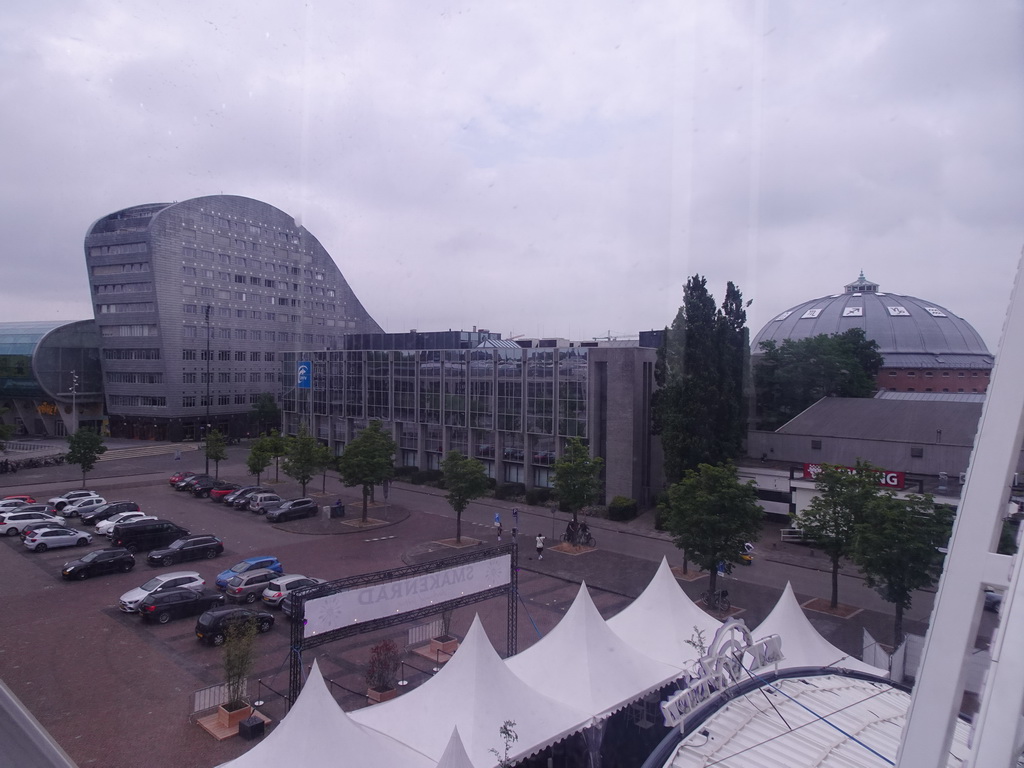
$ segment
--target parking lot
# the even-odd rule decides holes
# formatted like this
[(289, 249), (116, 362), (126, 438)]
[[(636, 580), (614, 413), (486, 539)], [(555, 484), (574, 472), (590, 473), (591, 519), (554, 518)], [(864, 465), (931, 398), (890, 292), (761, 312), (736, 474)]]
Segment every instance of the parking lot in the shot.
[[(260, 516), (173, 491), (165, 480), (175, 468), (202, 468), (202, 462), (175, 461), (169, 456), (152, 456), (101, 464), (86, 484), (109, 500), (132, 499), (146, 512), (172, 521), (195, 533), (213, 533), (225, 541), (224, 555), (165, 568), (148, 566), (142, 552), (133, 571), (68, 582), (60, 576), (62, 564), (109, 543), (100, 535), (87, 548), (71, 547), (37, 553), (26, 550), (18, 537), (0, 537), (0, 563), (7, 587), (4, 630), (0, 646), (0, 676), (80, 766), (215, 766), (239, 754), (252, 745), (236, 737), (220, 743), (189, 721), (191, 693), (223, 681), (221, 650), (200, 643), (194, 635), (195, 619), (185, 618), (159, 626), (118, 610), (118, 597), (160, 572), (197, 570), (212, 588), (216, 574), (249, 555), (266, 554), (278, 556), (287, 572), (334, 579), (406, 564), (410, 553), (425, 543), (453, 533), (450, 518), (393, 504), (375, 508), (373, 516), (388, 524), (368, 530), (320, 518), (272, 525)], [(520, 572), (520, 649), (555, 624), (578, 590), (578, 585), (525, 570)], [(366, 705), (362, 673), (370, 647), (380, 636), (366, 635), (317, 649), (315, 654), (340, 703), (348, 710)], [(287, 711), (273, 691), (287, 691), (289, 623), (277, 610), (274, 628), (256, 638), (258, 654), (253, 677), (266, 683), (256, 694), (267, 703), (260, 709), (276, 721)], [(7, 493), (26, 491), (41, 500), (82, 485), (67, 468), (49, 468), (22, 474), (23, 483), (4, 475)], [(506, 601), (494, 600), (457, 613), (453, 629), (462, 634), (478, 611), (496, 648), (504, 653)], [(414, 685), (428, 678), (433, 664), (421, 657), (409, 655), (401, 673)], [(317, 503), (331, 503), (340, 496), (353, 503), (351, 513), (358, 515), (357, 498), (335, 480)], [(595, 590), (595, 601), (604, 612), (615, 612), (628, 601), (618, 594)], [(408, 626), (385, 632), (405, 648)], [(298, 485), (272, 482), (287, 497), (299, 496)], [(244, 473), (233, 478), (230, 465), (221, 467), (221, 477), (245, 482)], [(475, 525), (467, 520), (464, 533), (472, 537)], [(52, 482), (39, 482), (48, 474), (60, 475)], [(492, 532), (478, 525), (477, 536)]]

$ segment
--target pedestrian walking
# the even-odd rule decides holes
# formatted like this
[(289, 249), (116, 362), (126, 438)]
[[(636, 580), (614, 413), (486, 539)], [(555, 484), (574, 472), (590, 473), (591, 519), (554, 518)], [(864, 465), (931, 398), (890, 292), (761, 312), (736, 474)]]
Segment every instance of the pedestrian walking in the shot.
[(538, 534), (535, 541), (537, 554), (539, 560), (543, 560), (543, 554), (545, 537), (541, 534)]

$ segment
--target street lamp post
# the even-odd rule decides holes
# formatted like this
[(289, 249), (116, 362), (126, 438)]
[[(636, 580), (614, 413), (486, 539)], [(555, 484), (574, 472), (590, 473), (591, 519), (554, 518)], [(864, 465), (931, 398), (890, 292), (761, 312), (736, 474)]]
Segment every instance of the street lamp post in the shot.
[(207, 304), (205, 308), (206, 342), (206, 423), (204, 435), (204, 453), (206, 453), (205, 468), (204, 474), (209, 474), (208, 437), (210, 429), (210, 392), (211, 370), (210, 324), (210, 319), (211, 305)]
[(76, 433), (78, 429), (77, 400), (77, 396), (78, 376), (76, 371), (72, 369), (71, 373), (72, 381), (72, 385), (70, 389), (72, 396), (72, 434)]

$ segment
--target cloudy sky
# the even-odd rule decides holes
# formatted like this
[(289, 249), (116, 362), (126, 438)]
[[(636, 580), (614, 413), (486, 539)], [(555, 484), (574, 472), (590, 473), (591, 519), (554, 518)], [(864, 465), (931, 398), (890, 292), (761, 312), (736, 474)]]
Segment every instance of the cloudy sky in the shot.
[(804, 300), (841, 291), (862, 270), (885, 291), (919, 296), (967, 318), (995, 352), (1024, 238), (1024, 6), (1015, 0), (874, 2), (692, 1), (687, 0), (487, 2), (272, 0), (34, 0), (7, 8), (0, 18), (3, 102), (1, 320), (92, 317), (81, 241), (93, 220), (123, 207), (223, 193), (258, 198), (296, 216), (328, 249), (369, 312), (389, 331), (484, 327), (510, 336), (623, 337), (671, 323), (687, 276), (700, 272), (719, 301), (731, 279), (753, 303), (747, 314), (752, 334), (773, 316)]

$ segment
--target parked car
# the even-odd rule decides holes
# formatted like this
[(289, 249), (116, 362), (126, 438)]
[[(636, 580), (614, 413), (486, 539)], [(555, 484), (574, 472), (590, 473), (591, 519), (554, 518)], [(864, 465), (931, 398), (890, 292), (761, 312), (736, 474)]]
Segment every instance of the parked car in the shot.
[(136, 512), (140, 510), (139, 505), (133, 501), (108, 501), (107, 503), (95, 507), (89, 510), (80, 513), (79, 517), (82, 523), (88, 525), (95, 525), (101, 521), (106, 520), (117, 514), (124, 512)]
[(318, 506), (314, 500), (310, 498), (302, 498), (285, 501), (275, 508), (267, 511), (267, 522), (274, 523), (297, 519), (312, 517), (316, 515), (318, 510)]
[(279, 607), (287, 595), (297, 589), (322, 583), (324, 579), (313, 578), (298, 574), (288, 574), (290, 575), (279, 576), (271, 581), (264, 590), (262, 594), (262, 602), (268, 606)]
[(185, 536), (174, 541), (165, 548), (152, 550), (147, 557), (147, 562), (151, 565), (160, 565), (167, 566), (185, 561), (200, 559), (211, 559), (223, 553), (224, 549), (222, 540), (213, 535), (201, 534)]
[(253, 570), (266, 568), (280, 574), (284, 573), (283, 567), (277, 558), (273, 556), (253, 556), (235, 564), (230, 568), (219, 573), (216, 578), (215, 584), (218, 589), (224, 590), (230, 580), (237, 575)]
[(174, 619), (196, 615), (215, 608), (224, 606), (225, 598), (221, 593), (210, 590), (197, 591), (186, 587), (177, 587), (159, 590), (148, 595), (138, 604), (137, 610), (144, 621), (164, 624)]
[(208, 478), (196, 482), (190, 486), (189, 490), (196, 498), (210, 498), (211, 494), (213, 490), (222, 486), (230, 486), (237, 487), (237, 485), (218, 480), (212, 478)]
[(6, 499), (4, 500), (0, 500), (0, 513), (4, 512), (13, 511), (22, 507), (27, 506), (27, 502), (20, 499)]
[(225, 497), (241, 488), (241, 486), (235, 483), (222, 482), (220, 486), (210, 490), (209, 498), (216, 503), (224, 503)]
[(202, 642), (216, 646), (222, 645), (226, 639), (228, 630), (231, 625), (247, 621), (254, 621), (259, 632), (264, 633), (270, 630), (274, 623), (274, 615), (266, 611), (242, 607), (228, 607), (209, 610), (200, 615), (196, 623), (195, 632), (198, 639)]
[(133, 553), (142, 550), (148, 551), (154, 549), (167, 546), (176, 539), (188, 535), (190, 531), (166, 520), (158, 519), (151, 520), (138, 520), (115, 525), (110, 538), (113, 545), (124, 547)]
[(258, 493), (248, 497), (248, 510), (256, 514), (266, 514), (270, 509), (275, 509), (283, 503), (284, 499), (276, 493)]
[(149, 516), (141, 511), (137, 510), (118, 513), (96, 524), (96, 533), (100, 535), (110, 536), (115, 526), (120, 523), (125, 523), (137, 520), (157, 519), (155, 516)]
[(106, 499), (100, 496), (94, 496), (69, 501), (60, 512), (66, 517), (77, 517), (85, 512), (106, 504)]
[(235, 509), (244, 510), (249, 510), (252, 498), (261, 494), (274, 493), (269, 489), (261, 487), (259, 490), (253, 490), (252, 492), (241, 494), (234, 499), (232, 505)]
[(54, 506), (57, 511), (61, 511), (69, 502), (74, 500), (92, 496), (100, 496), (96, 492), (89, 490), (82, 489), (70, 491), (60, 496), (54, 497), (48, 500), (48, 503)]
[(70, 546), (84, 546), (92, 542), (92, 535), (73, 528), (57, 527), (44, 527), (23, 538), (24, 547), (37, 552), (43, 552), (49, 549)]
[(231, 602), (241, 602), (252, 603), (258, 600), (271, 581), (275, 579), (279, 574), (269, 569), (256, 569), (233, 577), (228, 582), (224, 590), (225, 597)]
[(205, 479), (212, 479), (212, 477), (204, 474), (205, 475), (193, 475), (181, 481), (174, 485), (175, 491), (190, 491), (193, 485)]
[(201, 591), (205, 585), (205, 581), (196, 571), (180, 571), (156, 575), (142, 585), (123, 594), (119, 601), (119, 607), (122, 612), (129, 613), (137, 613), (139, 604), (149, 595), (155, 592), (180, 587)]
[(27, 526), (42, 524), (61, 524), (61, 519), (53, 515), (40, 512), (25, 511), (21, 509), (0, 513), (0, 535), (15, 536), (22, 532)]
[(93, 576), (117, 572), (127, 573), (135, 567), (135, 559), (133, 555), (123, 548), (104, 548), (92, 551), (81, 558), (64, 564), (62, 571), (62, 577), (69, 580), (74, 579), (83, 580)]
[(44, 528), (49, 528), (60, 527), (72, 529), (68, 521), (64, 517), (59, 517), (53, 521), (46, 521), (42, 520), (35, 522), (31, 522), (25, 525), (21, 532), (22, 541), (29, 537), (33, 536), (36, 532)]
[(228, 494), (224, 499), (224, 503), (234, 506), (235, 502), (239, 501), (254, 493), (263, 492), (272, 492), (272, 488), (257, 485), (255, 486), (245, 486)]
[(15, 494), (13, 495), (4, 496), (2, 500), (19, 500), (27, 504), (33, 504), (36, 500), (32, 496), (24, 494)]
[(180, 482), (198, 474), (197, 472), (189, 471), (178, 471), (170, 476), (168, 482), (172, 487)]
[(28, 503), (23, 507), (18, 507), (16, 511), (21, 512), (42, 512), (51, 515), (55, 515), (57, 511), (53, 505), (45, 502)]

